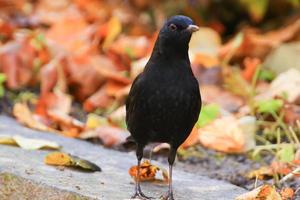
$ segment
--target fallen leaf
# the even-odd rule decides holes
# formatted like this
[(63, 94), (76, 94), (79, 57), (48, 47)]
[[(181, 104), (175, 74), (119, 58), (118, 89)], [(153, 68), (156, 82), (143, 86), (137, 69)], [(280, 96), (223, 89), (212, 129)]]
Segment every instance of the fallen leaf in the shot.
[(218, 117), (220, 113), (220, 109), (219, 105), (215, 104), (210, 104), (202, 106), (198, 121), (196, 122), (196, 126), (199, 128), (203, 127), (208, 124), (214, 120)]
[(110, 45), (109, 50), (120, 55), (125, 55), (125, 54), (134, 59), (139, 58), (143, 58), (147, 54), (149, 46), (150, 46), (149, 41), (145, 36), (130, 36), (120, 35), (120, 37), (114, 42)]
[(96, 129), (92, 130), (88, 130), (81, 133), (79, 137), (83, 139), (94, 138), (100, 138), (104, 145), (108, 147), (116, 146), (121, 144), (125, 142), (127, 137), (130, 135), (129, 132), (119, 128), (115, 127), (105, 126), (101, 126)]
[(125, 119), (126, 115), (126, 110), (125, 106), (125, 105), (118, 108), (110, 114), (109, 114), (107, 118), (109, 121), (111, 123), (117, 126), (118, 127), (122, 127), (120, 128), (126, 129), (127, 127)]
[(113, 98), (109, 96), (106, 92), (106, 91), (105, 87), (101, 87), (101, 88), (87, 99), (83, 104), (84, 110), (88, 112), (91, 112), (98, 108), (102, 108), (103, 109), (108, 107), (112, 104), (113, 100)]
[(294, 145), (292, 144), (287, 144), (283, 146), (277, 153), (277, 154), (279, 161), (283, 162), (287, 162), (287, 163), (292, 161), (293, 159), (294, 161), (295, 156), (295, 152)]
[(221, 39), (219, 34), (214, 30), (210, 28), (205, 27), (201, 27), (201, 29), (193, 34), (189, 44), (189, 53), (192, 63), (194, 63), (194, 58), (199, 54), (209, 56), (212, 58), (216, 58), (218, 54), (218, 51), (221, 45)]
[(273, 161), (270, 166), (272, 169), (274, 173), (279, 173), (277, 174), (285, 175), (289, 174), (292, 170), (292, 168), (288, 163), (277, 161)]
[(0, 74), (0, 98), (4, 96), (5, 90), (4, 85), (3, 85), (6, 80), (6, 78), (5, 74), (1, 73)]
[(199, 129), (199, 137), (200, 143), (204, 146), (208, 148), (213, 149), (224, 152), (231, 153), (239, 153), (247, 151), (251, 147), (255, 144), (254, 140), (254, 136), (256, 128), (251, 128), (249, 132), (245, 131), (243, 126), (247, 127), (249, 126), (245, 124), (251, 124), (251, 126), (255, 126), (255, 121), (251, 120), (247, 120), (247, 123), (243, 122), (243, 120), (237, 120), (234, 116), (228, 115), (230, 116), (223, 116), (215, 120), (209, 124)]
[(39, 121), (38, 121), (34, 115), (30, 110), (28, 107), (28, 105), (24, 103), (16, 103), (13, 108), (13, 114), (19, 122), (30, 128), (31, 128), (43, 131), (52, 131), (52, 129), (48, 127)]
[(93, 113), (89, 113), (91, 114), (88, 114), (86, 124), (86, 128), (90, 129), (94, 129), (101, 126), (106, 125), (108, 125), (108, 122), (106, 118), (100, 116)]
[(103, 43), (103, 49), (106, 50), (107, 50), (110, 45), (111, 45), (114, 40), (120, 33), (122, 29), (122, 25), (118, 17), (114, 16), (113, 15), (109, 21), (108, 20), (107, 27), (107, 33), (105, 39)]
[(40, 139), (35, 139), (23, 137), (18, 135), (12, 136), (10, 136), (0, 135), (0, 144), (15, 145), (16, 145), (24, 149), (28, 150), (47, 149), (59, 149), (60, 147), (56, 142)]
[(271, 100), (266, 100), (258, 101), (257, 104), (257, 109), (258, 109), (257, 111), (261, 113), (275, 113), (281, 109), (283, 105), (283, 101), (280, 99), (269, 99)]
[(286, 187), (288, 188), (283, 188), (280, 192), (280, 194), (282, 198), (282, 200), (292, 200), (294, 197), (294, 190), (292, 188)]
[(88, 24), (82, 16), (78, 16), (67, 17), (58, 21), (55, 22), (48, 31), (46, 37), (50, 40), (54, 42), (59, 47), (64, 49), (65, 50), (76, 54), (85, 52), (89, 51), (92, 47), (91, 37), (94, 32), (96, 31), (95, 27), (88, 25)]
[(293, 68), (299, 70), (300, 70), (300, 59), (298, 55), (299, 50), (300, 46), (300, 42), (299, 41), (297, 42), (293, 42), (282, 44), (269, 54), (268, 54), (263, 63), (263, 68), (266, 69), (270, 70), (277, 75), (278, 75), (288, 70)]
[(245, 5), (251, 17), (254, 22), (259, 22), (263, 19), (268, 7), (269, 1), (267, 0), (242, 0), (241, 2)]
[(299, 88), (300, 80), (300, 71), (296, 69), (292, 68), (286, 71), (287, 72), (282, 73), (274, 79), (270, 85), (270, 88), (265, 92), (261, 94), (260, 94), (255, 98), (258, 100), (264, 100), (276, 97), (277, 96), (282, 96), (287, 99), (287, 101), (292, 103), (293, 102), (300, 96), (300, 86)]
[(180, 147), (185, 148), (187, 148), (196, 144), (199, 143), (199, 136), (198, 129), (195, 127), (194, 127), (191, 132), (187, 139), (182, 143)]
[(64, 166), (71, 167), (75, 167), (90, 171), (101, 171), (101, 168), (99, 167), (95, 164), (91, 162), (80, 158), (76, 156), (73, 156), (69, 154), (61, 152), (54, 152), (49, 154), (45, 157), (44, 162), (49, 165)]
[(231, 53), (231, 56), (235, 59), (247, 57), (251, 57), (264, 58), (273, 48), (277, 47), (282, 43), (287, 41), (292, 38), (297, 34), (300, 29), (300, 20), (298, 20), (293, 23), (280, 29), (271, 31), (266, 33), (260, 33), (256, 30), (252, 29), (247, 29), (243, 30), (243, 37), (240, 44), (236, 50), (234, 51), (231, 49), (235, 49), (234, 39), (230, 41), (221, 47), (219, 51), (219, 55), (221, 58), (228, 57)]
[(251, 81), (253, 78), (253, 77), (255, 74), (257, 67), (261, 64), (261, 60), (257, 58), (254, 58), (246, 57), (243, 62), (244, 62), (245, 69), (242, 71), (242, 75), (247, 81)]
[(292, 104), (285, 104), (283, 108), (284, 117), (284, 121), (290, 125), (294, 125), (298, 122), (296, 121), (300, 121), (300, 106), (299, 106)]
[[(165, 169), (162, 169), (157, 166), (151, 164), (149, 160), (145, 160), (141, 163), (140, 170), (140, 181), (155, 181), (159, 179), (156, 179), (156, 176), (157, 172), (161, 170), (162, 172), (163, 180), (159, 180), (160, 181), (164, 181), (162, 182), (167, 183), (169, 179), (168, 174)], [(137, 166), (132, 166), (128, 171), (130, 176), (136, 181), (137, 179)]]
[(255, 179), (257, 178), (261, 180), (265, 179), (267, 177), (271, 177), (275, 174), (274, 173), (271, 167), (267, 166), (263, 166), (258, 169), (254, 170), (252, 170), (246, 174), (246, 177), (249, 179)]
[(269, 185), (263, 185), (251, 191), (241, 195), (235, 198), (235, 200), (282, 200), (281, 196), (280, 195), (273, 186)]
[(234, 112), (238, 111), (241, 106), (244, 105), (244, 102), (242, 98), (228, 91), (223, 88), (213, 85), (205, 85), (200, 87), (202, 102), (210, 104), (216, 104), (218, 105), (225, 110), (230, 112)]

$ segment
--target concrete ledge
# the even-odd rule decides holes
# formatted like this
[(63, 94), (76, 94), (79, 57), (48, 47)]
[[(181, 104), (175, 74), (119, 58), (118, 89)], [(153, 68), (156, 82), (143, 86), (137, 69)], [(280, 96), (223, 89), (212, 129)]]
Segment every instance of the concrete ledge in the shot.
[[(125, 153), (103, 148), (102, 146), (94, 145), (87, 142), (60, 136), (56, 134), (37, 131), (32, 130), (21, 126), (12, 119), (4, 116), (0, 116), (0, 134), (11, 135), (20, 135), (31, 138), (41, 138), (57, 142), (63, 147), (62, 151), (87, 159), (97, 164), (102, 168), (102, 172), (89, 173), (67, 168), (62, 169), (46, 165), (43, 162), (44, 156), (49, 152), (44, 150), (34, 151), (29, 151), (16, 147), (0, 145), (0, 199), (10, 199), (57, 200), (66, 199), (68, 200), (79, 199), (123, 200), (129, 198), (133, 192), (134, 186), (130, 176), (128, 174), (128, 170), (131, 166), (136, 164), (136, 159), (134, 153)], [(231, 200), (241, 193), (245, 192), (245, 190), (231, 184), (201, 176), (177, 170), (175, 165), (174, 174), (174, 182), (175, 196), (176, 200)], [(142, 186), (145, 193), (150, 196), (154, 197), (158, 197), (167, 191), (167, 185), (159, 185), (151, 183), (144, 183)], [(159, 162), (158, 165), (163, 166)]]

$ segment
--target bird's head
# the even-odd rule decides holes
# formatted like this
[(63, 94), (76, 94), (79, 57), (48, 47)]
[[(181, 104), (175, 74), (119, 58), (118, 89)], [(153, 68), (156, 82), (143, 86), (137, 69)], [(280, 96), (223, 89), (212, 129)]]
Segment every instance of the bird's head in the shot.
[(193, 32), (198, 31), (199, 27), (194, 24), (193, 20), (186, 16), (180, 15), (176, 15), (167, 20), (164, 25), (160, 31), (158, 38), (158, 46), (160, 53), (168, 53), (183, 54), (181, 53), (187, 54), (189, 42), (191, 38)]

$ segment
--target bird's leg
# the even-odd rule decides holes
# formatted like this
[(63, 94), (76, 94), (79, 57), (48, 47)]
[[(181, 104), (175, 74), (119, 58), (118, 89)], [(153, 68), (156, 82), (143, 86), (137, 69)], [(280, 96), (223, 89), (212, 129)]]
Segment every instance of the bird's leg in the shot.
[(176, 147), (175, 149), (171, 147), (168, 159), (169, 165), (169, 188), (168, 192), (164, 197), (163, 195), (162, 200), (174, 200), (173, 192), (172, 181), (172, 170), (176, 155), (177, 149)]
[(141, 200), (152, 199), (143, 194), (142, 190), (141, 192), (140, 181), (140, 166), (143, 155), (144, 146), (137, 145), (136, 155), (137, 157), (138, 162), (137, 169), (136, 183), (135, 188), (135, 193), (132, 197), (132, 199), (143, 199)]

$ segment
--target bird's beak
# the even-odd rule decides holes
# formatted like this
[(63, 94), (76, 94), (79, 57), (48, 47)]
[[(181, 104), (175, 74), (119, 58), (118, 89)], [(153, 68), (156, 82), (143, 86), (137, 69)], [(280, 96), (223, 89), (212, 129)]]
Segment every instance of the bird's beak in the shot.
[(190, 32), (192, 33), (198, 31), (199, 29), (199, 27), (195, 25), (189, 25), (186, 29)]

